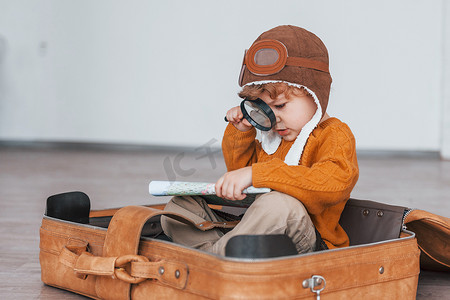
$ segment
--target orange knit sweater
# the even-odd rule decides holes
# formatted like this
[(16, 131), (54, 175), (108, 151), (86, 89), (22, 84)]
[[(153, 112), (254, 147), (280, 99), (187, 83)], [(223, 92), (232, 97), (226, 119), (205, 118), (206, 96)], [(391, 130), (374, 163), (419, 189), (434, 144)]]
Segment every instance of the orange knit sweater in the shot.
[(257, 133), (254, 128), (246, 132), (241, 132), (231, 124), (227, 125), (222, 143), (223, 154), (228, 171), (252, 165), (253, 187), (267, 187), (290, 195), (300, 200), (306, 208), (315, 226), (330, 249), (349, 245), (349, 238), (338, 222), (343, 209), (359, 176), (354, 137), (350, 129), (346, 124), (335, 118), (329, 118), (317, 126), (310, 135), (298, 166), (290, 166), (284, 163), (284, 158), (294, 142), (287, 142), (283, 140), (275, 153), (270, 156), (261, 148), (261, 144), (255, 139)]

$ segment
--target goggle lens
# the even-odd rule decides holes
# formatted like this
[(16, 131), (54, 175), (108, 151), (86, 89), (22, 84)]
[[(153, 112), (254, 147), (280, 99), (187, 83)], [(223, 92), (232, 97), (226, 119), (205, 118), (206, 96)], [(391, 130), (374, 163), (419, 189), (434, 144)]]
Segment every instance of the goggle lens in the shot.
[(278, 60), (279, 56), (278, 52), (274, 49), (268, 48), (264, 48), (266, 49), (261, 49), (256, 52), (254, 58), (254, 62), (258, 65), (266, 66), (275, 64)]

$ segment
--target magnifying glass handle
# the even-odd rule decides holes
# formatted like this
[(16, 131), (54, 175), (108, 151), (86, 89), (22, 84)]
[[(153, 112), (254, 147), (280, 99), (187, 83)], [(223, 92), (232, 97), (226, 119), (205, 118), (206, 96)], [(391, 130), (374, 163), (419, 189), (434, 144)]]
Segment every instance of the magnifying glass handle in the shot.
[[(226, 116), (225, 115), (224, 120), (225, 122), (229, 122)], [(243, 119), (242, 117), (241, 121)]]

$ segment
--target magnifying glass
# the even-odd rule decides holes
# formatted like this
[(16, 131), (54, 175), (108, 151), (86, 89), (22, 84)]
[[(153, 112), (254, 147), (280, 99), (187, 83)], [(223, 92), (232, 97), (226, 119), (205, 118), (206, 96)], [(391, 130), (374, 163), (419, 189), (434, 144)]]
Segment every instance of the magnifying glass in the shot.
[[(268, 131), (274, 126), (276, 122), (276, 118), (274, 113), (270, 107), (262, 100), (259, 97), (255, 100), (251, 100), (245, 99), (241, 102), (240, 107), (244, 117), (254, 127), (263, 131)], [(225, 116), (225, 121), (229, 122), (228, 121)]]

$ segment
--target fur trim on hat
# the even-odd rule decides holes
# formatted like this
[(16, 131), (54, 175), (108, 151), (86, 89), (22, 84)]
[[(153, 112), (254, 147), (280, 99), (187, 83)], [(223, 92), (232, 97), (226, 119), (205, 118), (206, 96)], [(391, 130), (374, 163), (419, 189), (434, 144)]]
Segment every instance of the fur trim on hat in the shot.
[[(245, 86), (272, 83), (285, 83), (291, 86), (304, 89), (311, 94), (317, 106), (317, 110), (311, 120), (306, 124), (304, 126), (289, 150), (284, 160), (287, 165), (298, 165), (304, 148), (309, 137), (312, 132), (318, 125), (322, 117), (322, 109), (318, 98), (314, 92), (307, 87), (299, 84), (278, 80), (267, 80), (265, 81), (256, 81), (245, 84)], [(281, 143), (282, 139), (280, 135), (271, 129), (270, 131), (262, 131), (258, 130), (257, 140), (261, 142), (262, 149), (269, 155), (275, 153)]]

